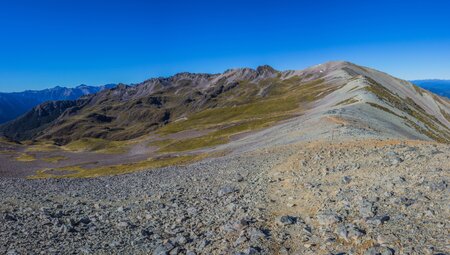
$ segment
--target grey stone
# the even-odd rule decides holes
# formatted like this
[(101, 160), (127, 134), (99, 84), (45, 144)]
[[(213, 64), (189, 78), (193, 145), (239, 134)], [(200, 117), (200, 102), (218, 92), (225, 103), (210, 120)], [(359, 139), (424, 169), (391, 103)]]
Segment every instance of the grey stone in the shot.
[(359, 209), (359, 213), (361, 217), (367, 218), (374, 217), (376, 213), (376, 208), (372, 202), (365, 200), (364, 200), (360, 202)]
[(392, 249), (387, 247), (381, 246), (375, 246), (370, 248), (365, 251), (364, 255), (394, 255), (395, 253), (396, 252)]
[(348, 233), (348, 237), (352, 239), (358, 239), (362, 237), (366, 234), (365, 231), (357, 227), (352, 224), (349, 224), (347, 227)]
[(246, 242), (247, 242), (248, 239), (247, 239), (245, 235), (241, 235), (243, 236), (238, 237), (233, 244), (236, 247)]
[(335, 232), (340, 238), (341, 238), (345, 240), (349, 239), (348, 238), (348, 233), (347, 229), (344, 224), (340, 224), (336, 227)]
[(378, 215), (380, 216), (371, 217), (373, 218), (369, 218), (365, 221), (369, 224), (372, 224), (378, 226), (385, 223), (386, 222), (390, 220), (390, 217), (387, 215)]
[(259, 254), (259, 253), (258, 249), (257, 249), (253, 247), (251, 247), (247, 248), (244, 252), (244, 254), (249, 255)]
[(197, 246), (197, 249), (201, 251), (202, 250), (209, 244), (210, 244), (210, 241), (205, 239), (201, 240)]
[(349, 184), (351, 181), (351, 177), (349, 176), (345, 176), (342, 178), (342, 182), (345, 184)]
[(230, 186), (226, 186), (219, 189), (218, 194), (218, 196), (222, 197), (222, 196), (230, 194), (235, 192), (238, 190), (234, 187)]
[(278, 222), (279, 223), (283, 225), (291, 225), (296, 223), (297, 219), (296, 217), (287, 215), (286, 215), (279, 217)]
[(249, 232), (250, 239), (252, 242), (256, 242), (256, 241), (261, 239), (265, 239), (267, 236), (264, 232), (258, 229), (254, 228), (252, 228)]
[(153, 255), (166, 255), (170, 253), (168, 252), (174, 248), (172, 244), (168, 243), (164, 245), (162, 244), (156, 247), (154, 251), (153, 250)]
[(10, 214), (5, 214), (4, 217), (5, 220), (8, 221), (17, 221), (17, 219), (14, 215)]
[(121, 222), (117, 223), (117, 226), (123, 228), (125, 228), (129, 226), (129, 223), (127, 222)]
[(89, 217), (85, 216), (81, 218), (80, 218), (79, 222), (83, 224), (89, 224), (91, 221)]
[(331, 225), (338, 223), (342, 221), (341, 217), (334, 213), (321, 213), (317, 215), (317, 219), (320, 225), (330, 226)]

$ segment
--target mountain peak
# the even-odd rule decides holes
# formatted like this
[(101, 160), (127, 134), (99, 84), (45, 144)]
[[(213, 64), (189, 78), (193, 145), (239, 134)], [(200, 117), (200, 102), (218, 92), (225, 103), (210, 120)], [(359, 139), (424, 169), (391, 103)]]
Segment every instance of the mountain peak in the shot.
[(330, 70), (334, 70), (341, 69), (347, 67), (353, 68), (359, 66), (348, 61), (329, 61), (327, 62), (313, 66), (306, 69), (310, 69)]
[(263, 66), (258, 66), (256, 70), (258, 74), (263, 75), (271, 74), (269, 75), (271, 75), (278, 72), (277, 70), (276, 70), (272, 67), (268, 65), (261, 65)]

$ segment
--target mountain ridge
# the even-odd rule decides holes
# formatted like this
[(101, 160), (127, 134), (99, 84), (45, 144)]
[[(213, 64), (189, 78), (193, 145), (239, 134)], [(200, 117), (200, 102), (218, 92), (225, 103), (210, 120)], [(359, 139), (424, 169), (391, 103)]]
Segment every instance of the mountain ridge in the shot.
[(62, 100), (73, 100), (89, 94), (96, 93), (104, 89), (114, 88), (115, 84), (108, 84), (100, 86), (89, 86), (83, 84), (73, 88), (70, 88), (58, 86), (41, 90), (28, 90), (20, 92), (0, 92), (0, 124), (10, 121), (16, 118), (30, 110), (34, 107), (47, 101)]
[[(193, 129), (212, 127), (223, 130), (222, 125), (242, 125), (253, 122), (250, 119), (260, 116), (260, 121), (267, 121), (271, 118), (291, 118), (300, 108), (309, 109), (314, 103), (322, 102), (311, 109), (325, 108), (329, 110), (340, 104), (349, 105), (365, 103), (360, 110), (371, 112), (375, 109), (383, 111), (375, 114), (394, 115), (398, 127), (406, 134), (416, 137), (445, 141), (449, 139), (449, 101), (439, 97), (408, 82), (379, 71), (344, 61), (333, 61), (300, 70), (278, 71), (269, 66), (260, 66), (255, 69), (249, 68), (230, 69), (220, 74), (195, 74), (186, 72), (163, 78), (153, 78), (132, 86), (122, 85), (87, 96), (77, 101), (76, 106), (48, 119), (45, 130), (35, 128), (29, 123), (34, 121), (23, 117), (0, 127), (0, 131), (8, 137), (21, 140), (25, 139), (52, 140), (64, 144), (84, 138), (96, 138), (112, 140), (128, 140), (181, 125), (178, 121), (187, 125), (182, 128)], [(226, 116), (237, 109), (242, 109), (225, 121), (214, 114)], [(196, 121), (200, 123), (207, 119), (204, 127), (192, 122), (198, 116), (204, 116)], [(25, 132), (15, 132), (16, 126), (29, 127)], [(344, 87), (349, 88), (345, 93), (338, 92)], [(323, 101), (319, 100), (327, 96), (332, 98)], [(181, 127), (173, 131), (182, 131)], [(262, 108), (267, 112), (259, 112)]]

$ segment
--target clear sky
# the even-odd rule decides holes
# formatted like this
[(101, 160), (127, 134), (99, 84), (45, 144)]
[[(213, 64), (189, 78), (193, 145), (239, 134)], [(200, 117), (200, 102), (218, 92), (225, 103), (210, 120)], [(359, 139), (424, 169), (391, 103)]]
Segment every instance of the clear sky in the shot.
[(27, 89), (39, 89), (57, 86), (74, 86), (80, 84), (98, 85), (108, 83), (136, 83), (155, 76), (167, 76), (181, 71), (198, 72), (220, 72), (233, 67), (254, 67), (264, 64), (268, 64), (278, 69), (300, 69), (331, 60), (346, 60), (381, 70), (405, 79), (439, 78), (450, 79), (450, 1), (416, 0), (400, 1), (392, 0), (362, 1), (342, 0), (338, 1), (308, 0), (289, 1), (285, 0), (270, 1), (236, 0), (183, 1), (91, 0), (44, 0), (34, 1), (6, 0), (0, 2), (0, 91), (19, 91)]

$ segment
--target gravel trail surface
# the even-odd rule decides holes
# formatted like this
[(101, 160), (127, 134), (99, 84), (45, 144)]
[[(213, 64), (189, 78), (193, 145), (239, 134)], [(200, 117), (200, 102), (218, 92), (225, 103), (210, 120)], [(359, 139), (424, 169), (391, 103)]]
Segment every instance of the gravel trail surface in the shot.
[(214, 159), (210, 159), (187, 166), (171, 167), (125, 175), (88, 179), (31, 180), (15, 178), (0, 178), (0, 254), (275, 254), (384, 254), (449, 254), (449, 217), (450, 146), (428, 142), (366, 139), (361, 141), (323, 142), (304, 142)]

